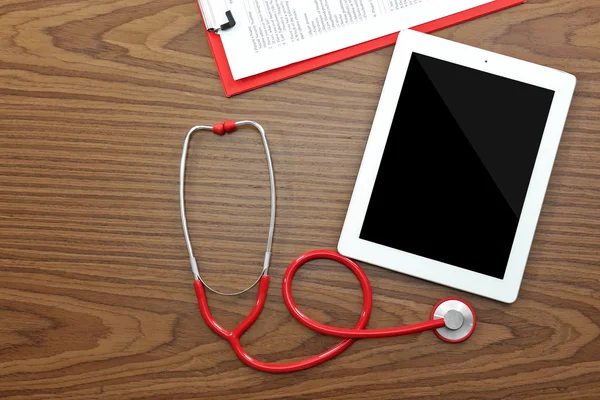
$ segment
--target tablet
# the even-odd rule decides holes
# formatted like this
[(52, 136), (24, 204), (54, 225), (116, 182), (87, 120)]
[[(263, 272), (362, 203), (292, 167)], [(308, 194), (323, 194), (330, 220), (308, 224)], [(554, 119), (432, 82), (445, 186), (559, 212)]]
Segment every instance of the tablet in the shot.
[(516, 300), (576, 81), (571, 74), (406, 29), (399, 35), (371, 130), (338, 245), (338, 251), (348, 257), (490, 298), (509, 303)]

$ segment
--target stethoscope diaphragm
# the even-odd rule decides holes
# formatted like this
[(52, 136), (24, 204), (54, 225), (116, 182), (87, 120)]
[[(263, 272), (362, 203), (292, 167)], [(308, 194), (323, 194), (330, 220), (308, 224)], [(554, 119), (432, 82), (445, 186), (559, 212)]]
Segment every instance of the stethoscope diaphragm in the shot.
[(437, 303), (432, 310), (430, 318), (435, 319), (443, 318), (446, 325), (433, 331), (441, 340), (452, 343), (456, 343), (461, 342), (469, 338), (475, 329), (476, 323), (476, 316), (474, 311), (470, 305), (457, 298), (446, 298)]

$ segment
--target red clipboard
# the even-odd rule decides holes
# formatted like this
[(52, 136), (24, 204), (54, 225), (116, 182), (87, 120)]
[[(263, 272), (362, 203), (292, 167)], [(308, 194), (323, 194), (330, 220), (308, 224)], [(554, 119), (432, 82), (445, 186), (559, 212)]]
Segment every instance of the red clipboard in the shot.
[[(395, 44), (398, 33), (394, 33), (353, 46), (319, 56), (238, 80), (234, 80), (229, 65), (220, 36), (214, 33), (206, 31), (207, 37), (226, 96), (229, 97), (277, 82), (373, 51)], [(527, 0), (494, 0), (494, 1), (411, 28), (424, 33), (429, 33), (502, 10), (525, 2)]]

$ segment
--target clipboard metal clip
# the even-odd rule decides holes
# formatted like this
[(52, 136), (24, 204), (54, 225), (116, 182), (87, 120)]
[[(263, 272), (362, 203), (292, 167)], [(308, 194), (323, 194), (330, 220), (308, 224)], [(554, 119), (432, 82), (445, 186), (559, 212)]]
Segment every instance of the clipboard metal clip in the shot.
[(226, 30), (231, 28), (235, 26), (236, 24), (236, 22), (230, 10), (227, 10), (225, 13), (226, 16), (228, 21), (227, 23), (221, 24), (219, 28), (216, 29), (218, 30)]
[[(207, 31), (217, 33), (222, 30), (226, 30), (235, 26), (236, 22), (226, 2), (209, 4), (209, 0), (197, 0)], [(226, 19), (227, 22), (221, 23)], [(215, 17), (215, 15), (220, 15), (219, 17)], [(222, 13), (224, 13), (224, 19)]]

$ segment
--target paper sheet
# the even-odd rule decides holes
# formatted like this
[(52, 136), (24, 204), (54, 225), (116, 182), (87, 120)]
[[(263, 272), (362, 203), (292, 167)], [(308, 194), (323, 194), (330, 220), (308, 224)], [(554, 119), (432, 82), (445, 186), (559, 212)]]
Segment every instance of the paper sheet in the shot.
[(367, 41), (490, 2), (492, 0), (225, 0), (236, 21), (236, 26), (220, 33), (234, 80), (240, 79)]

